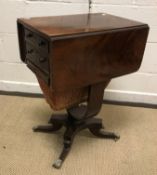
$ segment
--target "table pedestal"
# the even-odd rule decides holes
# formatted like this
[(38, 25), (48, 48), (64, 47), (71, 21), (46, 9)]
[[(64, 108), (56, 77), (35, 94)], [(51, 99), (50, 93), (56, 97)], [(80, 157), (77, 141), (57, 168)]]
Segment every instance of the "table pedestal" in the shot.
[(67, 115), (65, 114), (58, 115), (52, 116), (49, 122), (51, 124), (44, 126), (37, 126), (32, 129), (36, 132), (51, 132), (59, 130), (64, 125), (66, 129), (64, 135), (64, 144), (63, 149), (58, 159), (54, 162), (53, 166), (56, 168), (60, 168), (63, 162), (67, 156), (71, 148), (75, 135), (80, 131), (84, 129), (89, 129), (92, 134), (98, 137), (117, 140), (121, 137), (112, 132), (108, 132), (101, 129), (104, 129), (102, 122), (102, 120), (98, 118), (94, 118), (99, 112), (101, 108), (102, 104), (104, 90), (108, 84), (110, 80), (105, 80), (107, 81), (96, 84), (90, 86), (89, 89), (88, 96), (87, 105), (76, 105), (68, 109), (67, 110)]

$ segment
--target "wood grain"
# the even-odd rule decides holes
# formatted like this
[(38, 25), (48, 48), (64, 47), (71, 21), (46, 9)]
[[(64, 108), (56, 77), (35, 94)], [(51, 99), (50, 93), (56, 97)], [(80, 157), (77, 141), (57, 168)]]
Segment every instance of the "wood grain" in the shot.
[[(86, 99), (88, 95), (89, 87), (95, 84), (101, 83), (116, 77), (137, 71), (141, 64), (147, 39), (149, 29), (148, 25), (135, 21), (107, 14), (96, 13), (94, 14), (85, 14), (60, 16), (38, 17), (26, 19), (22, 18), (17, 20), (18, 26), (18, 32), (21, 58), (35, 74), (39, 81), (41, 88), (52, 106), (58, 104), (54, 107), (58, 110), (58, 106), (63, 107), (67, 107), (67, 104), (71, 105)], [(53, 97), (55, 93), (60, 94), (58, 98)], [(63, 96), (62, 100), (54, 102), (62, 96)], [(72, 94), (74, 98), (70, 98)], [(60, 106), (59, 103), (63, 104)]]

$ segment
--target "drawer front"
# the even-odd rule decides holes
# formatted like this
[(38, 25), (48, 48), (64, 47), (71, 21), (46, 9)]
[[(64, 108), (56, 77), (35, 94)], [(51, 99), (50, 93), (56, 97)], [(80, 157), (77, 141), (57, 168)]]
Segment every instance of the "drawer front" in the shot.
[(41, 55), (38, 51), (33, 45), (26, 41), (26, 59), (33, 63), (34, 65), (42, 71), (47, 74), (49, 74), (49, 67), (48, 56), (46, 55)]
[(35, 65), (34, 67), (34, 65), (31, 61), (27, 60), (27, 67), (31, 69), (37, 76), (38, 78), (38, 76), (45, 81), (48, 86), (50, 84), (50, 80), (49, 75), (48, 77), (45, 73), (44, 75), (42, 71), (39, 70), (41, 69), (37, 69)]
[(39, 52), (47, 54), (48, 52), (48, 42), (43, 38), (31, 31), (27, 29), (25, 29), (25, 40), (30, 43), (34, 45), (34, 48), (35, 46), (38, 51), (39, 49)]

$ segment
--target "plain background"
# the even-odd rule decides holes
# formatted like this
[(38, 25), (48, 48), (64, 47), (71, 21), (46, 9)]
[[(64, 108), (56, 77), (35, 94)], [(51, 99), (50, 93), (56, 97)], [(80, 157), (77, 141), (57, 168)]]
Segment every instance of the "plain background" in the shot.
[[(81, 13), (87, 13), (89, 10), (89, 5), (87, 0), (17, 0), (0, 0), (0, 90), (7, 91), (32, 92), (30, 93), (41, 93), (41, 92), (35, 77), (31, 71), (20, 61), (18, 46), (16, 23), (17, 18), (24, 17), (40, 16), (55, 15), (76, 14)], [(91, 8), (91, 12), (101, 12), (113, 14), (119, 16), (125, 17), (143, 22), (148, 23), (150, 27), (150, 32), (146, 49), (142, 65), (139, 71), (133, 74), (121, 77), (114, 80), (110, 83), (106, 91), (104, 98), (111, 100), (126, 101), (146, 103), (156, 103), (157, 99), (157, 30), (157, 0), (92, 0)]]

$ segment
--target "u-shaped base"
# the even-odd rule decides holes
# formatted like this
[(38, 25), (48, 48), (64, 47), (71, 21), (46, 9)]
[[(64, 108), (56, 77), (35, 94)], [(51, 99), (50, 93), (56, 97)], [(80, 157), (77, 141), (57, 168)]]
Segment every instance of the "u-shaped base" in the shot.
[(103, 130), (102, 120), (98, 118), (88, 118), (84, 120), (77, 120), (68, 115), (55, 115), (57, 116), (52, 116), (52, 117), (49, 122), (50, 124), (46, 126), (38, 126), (33, 128), (34, 131), (37, 132), (53, 132), (58, 130), (63, 126), (65, 126), (66, 129), (64, 135), (64, 144), (63, 149), (58, 159), (53, 163), (53, 167), (59, 169), (67, 156), (71, 148), (75, 135), (80, 131), (84, 129), (89, 129), (90, 132), (94, 135), (101, 138), (112, 139), (113, 139), (116, 141), (121, 137), (112, 132), (108, 132)]
[(62, 151), (59, 157), (55, 162), (53, 165), (56, 168), (60, 168), (62, 164), (67, 156), (71, 148), (75, 135), (80, 131), (84, 129), (89, 129), (92, 134), (98, 137), (117, 140), (121, 137), (112, 132), (103, 131), (103, 127), (102, 120), (97, 118), (93, 117), (98, 114), (101, 108), (103, 97), (105, 87), (106, 87), (110, 80), (105, 81), (107, 82), (103, 82), (96, 84), (95, 84), (89, 87), (88, 97), (87, 106), (83, 105), (76, 105), (68, 109), (67, 110), (68, 115), (52, 116), (52, 117), (49, 122), (51, 124), (47, 126), (40, 126), (33, 128), (34, 131), (47, 132), (53, 132), (58, 130), (63, 126), (65, 126), (66, 130), (64, 134), (64, 146)]

